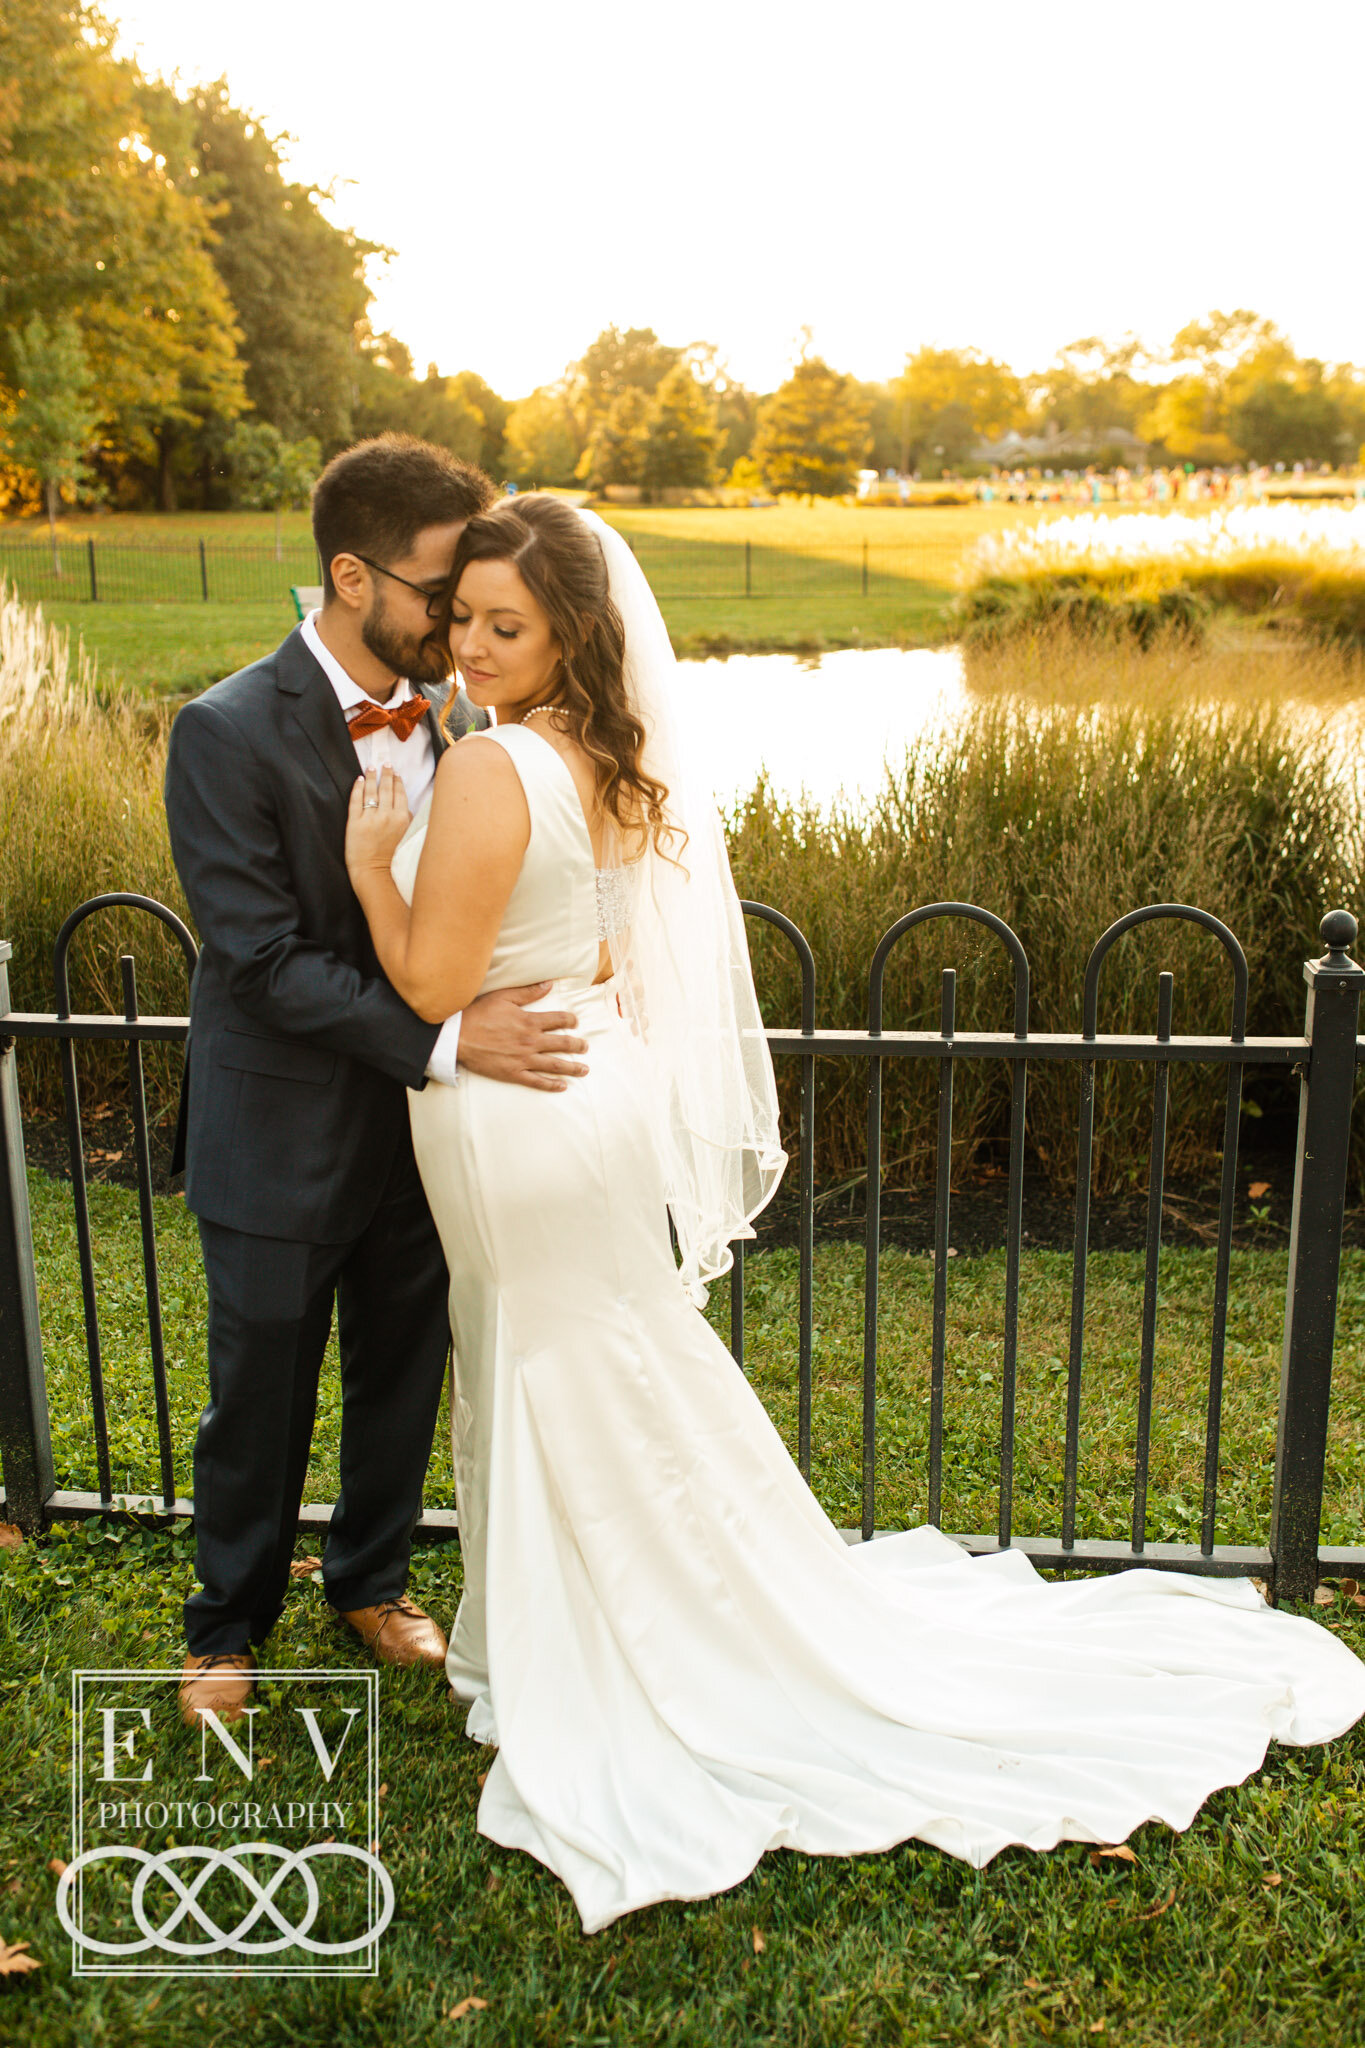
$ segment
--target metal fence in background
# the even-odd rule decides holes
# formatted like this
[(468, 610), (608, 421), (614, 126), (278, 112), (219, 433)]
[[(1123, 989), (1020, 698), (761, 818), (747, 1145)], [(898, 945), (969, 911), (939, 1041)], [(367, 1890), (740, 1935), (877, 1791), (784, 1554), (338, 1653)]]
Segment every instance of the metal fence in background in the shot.
[(272, 544), (225, 543), (201, 539), (170, 543), (125, 543), (92, 538), (49, 544), (0, 538), (0, 574), (25, 601), (99, 603), (183, 603), (288, 602), (291, 586), (321, 583), (318, 555), (311, 540), (284, 542), (278, 552)]
[[(321, 564), (311, 541), (288, 541), (277, 551), (273, 545), (199, 540), (169, 543), (129, 543), (92, 538), (51, 543), (0, 538), (0, 575), (27, 601), (97, 603), (179, 603), (288, 602), (291, 587), (321, 584)], [(871, 538), (809, 552), (762, 542), (693, 540), (684, 536), (628, 535), (657, 596), (664, 600), (796, 597), (879, 597), (945, 593), (955, 583), (968, 542), (928, 538), (921, 542), (884, 543)]]
[[(1087, 966), (1080, 1034), (1031, 1032), (1029, 965), (1019, 938), (996, 915), (967, 903), (934, 903), (907, 913), (886, 932), (871, 962), (866, 1031), (816, 1030), (816, 963), (803, 933), (778, 910), (746, 902), (745, 913), (778, 929), (794, 948), (803, 978), (800, 1027), (768, 1030), (773, 1054), (801, 1062), (799, 1138), (798, 1464), (810, 1479), (814, 1326), (814, 1128), (816, 1056), (861, 1062), (866, 1070), (868, 1202), (866, 1223), (860, 1522), (849, 1541), (877, 1534), (882, 1068), (888, 1058), (934, 1060), (939, 1092), (928, 1457), (920, 1494), (926, 1520), (941, 1524), (953, 1084), (960, 1061), (1001, 1060), (1009, 1065), (1012, 1099), (996, 1527), (956, 1537), (978, 1555), (1018, 1547), (1044, 1568), (1110, 1570), (1141, 1565), (1267, 1579), (1278, 1597), (1308, 1598), (1322, 1573), (1365, 1575), (1365, 1505), (1355, 1547), (1319, 1547), (1352, 1107), (1363, 1045), (1357, 1034), (1365, 973), (1350, 957), (1357, 921), (1342, 910), (1323, 919), (1324, 956), (1306, 963), (1307, 1015), (1302, 1036), (1247, 1038), (1248, 966), (1235, 936), (1212, 915), (1185, 905), (1148, 905), (1121, 918), (1098, 939)], [(130, 1505), (114, 1493), (75, 1047), (85, 1040), (124, 1042), (135, 1135), (151, 1379), (162, 1491), (141, 1505), (155, 1517), (191, 1516), (193, 1505), (177, 1491), (177, 1463), (190, 1449), (174, 1444), (162, 1337), (148, 1119), (142, 1080), (142, 1044), (185, 1040), (185, 1017), (140, 1018), (132, 957), (123, 959), (124, 1016), (72, 1016), (65, 961), (76, 928), (105, 907), (135, 906), (170, 925), (192, 967), (194, 940), (173, 913), (147, 898), (113, 894), (80, 906), (64, 924), (55, 947), (56, 1012), (39, 1015), (8, 1010), (8, 945), (0, 941), (0, 1438), (7, 1518), (34, 1532), (54, 1518), (85, 1518)], [(1242, 1074), (1248, 1066), (1299, 1072), (1300, 1103), (1271, 1518), (1260, 1544), (1235, 1546), (1217, 1541), (1219, 1455)], [(1130, 1538), (1125, 1543), (1078, 1535), (1093, 1129), (1097, 1067), (1136, 1060), (1153, 1068), (1148, 1211)], [(1149, 1542), (1146, 1529), (1170, 1065), (1195, 1063), (1224, 1076), (1226, 1114), (1208, 1369), (1200, 1542)], [(1080, 1067), (1080, 1100), (1062, 1512), (1052, 1537), (1018, 1537), (1013, 1530), (1026, 1089), (1031, 1061), (1063, 1061)], [(37, 1040), (61, 1045), (98, 1492), (59, 1488), (54, 1469), (17, 1072), (17, 1045)], [(1135, 927), (1163, 919), (1193, 921), (1217, 938), (1229, 960), (1230, 1018), (1226, 1037), (1174, 1035), (1171, 975), (1160, 975), (1157, 1033), (1109, 1035), (1098, 1032), (1099, 984), (1106, 955)], [(949, 918), (982, 924), (1006, 948), (1015, 969), (1011, 1028), (988, 1033), (956, 1030), (954, 969), (943, 972), (939, 1031), (886, 1031), (881, 997), (888, 958), (913, 927)], [(744, 1365), (746, 1260), (739, 1244), (730, 1284), (731, 1350)], [(456, 1535), (455, 1514), (433, 1509), (422, 1518), (427, 1537)], [(332, 1511), (320, 1503), (304, 1507), (299, 1527), (317, 1535)]]

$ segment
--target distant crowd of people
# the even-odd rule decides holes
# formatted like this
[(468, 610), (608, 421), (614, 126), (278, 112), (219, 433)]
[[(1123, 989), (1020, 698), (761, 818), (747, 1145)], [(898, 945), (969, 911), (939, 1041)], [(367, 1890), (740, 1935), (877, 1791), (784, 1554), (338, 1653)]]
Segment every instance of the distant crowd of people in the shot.
[[(1213, 503), (1237, 504), (1262, 502), (1297, 484), (1308, 490), (1330, 472), (1301, 462), (1293, 464), (1196, 468), (1191, 463), (1131, 470), (1120, 466), (1106, 473), (1090, 466), (1083, 471), (1003, 470), (974, 482), (978, 501), (1087, 504), (1122, 503), (1151, 507)], [(1356, 496), (1365, 494), (1364, 478), (1356, 480)]]
[[(1196, 467), (1192, 464), (1102, 470), (1096, 467), (1056, 470), (1038, 467), (993, 470), (989, 475), (973, 478), (947, 474), (927, 489), (953, 490), (982, 503), (1065, 504), (1075, 506), (1121, 503), (1141, 507), (1191, 507), (1202, 504), (1256, 504), (1280, 495), (1345, 495), (1321, 490), (1334, 473), (1329, 466), (1298, 462), (1286, 465)], [(865, 471), (860, 474), (857, 496), (885, 503), (893, 495), (907, 505), (927, 488), (917, 475)], [(1359, 501), (1365, 501), (1365, 474), (1340, 479)]]

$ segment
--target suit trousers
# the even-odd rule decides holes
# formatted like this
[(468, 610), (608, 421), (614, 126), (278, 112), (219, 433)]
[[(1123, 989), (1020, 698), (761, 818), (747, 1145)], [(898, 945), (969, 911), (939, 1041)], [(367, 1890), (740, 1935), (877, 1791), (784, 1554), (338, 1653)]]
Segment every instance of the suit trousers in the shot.
[(332, 1606), (348, 1611), (404, 1591), (450, 1344), (445, 1260), (405, 1132), (383, 1194), (364, 1232), (348, 1244), (315, 1244), (257, 1236), (199, 1219), (209, 1296), (208, 1355), (210, 1400), (201, 1417), (193, 1456), (198, 1589), (184, 1604), (187, 1645), (193, 1654), (242, 1651), (265, 1640), (283, 1608), (311, 1444), (319, 1376), (337, 1306), (342, 1396), (340, 1483), (323, 1554), (323, 1587)]

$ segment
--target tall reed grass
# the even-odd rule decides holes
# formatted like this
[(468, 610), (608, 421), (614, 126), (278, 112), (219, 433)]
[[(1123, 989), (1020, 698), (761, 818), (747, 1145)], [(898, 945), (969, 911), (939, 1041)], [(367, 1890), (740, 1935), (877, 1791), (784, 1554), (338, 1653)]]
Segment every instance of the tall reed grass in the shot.
[[(820, 973), (818, 1022), (845, 1029), (866, 1024), (868, 964), (879, 937), (905, 909), (933, 901), (968, 901), (999, 914), (1021, 938), (1031, 963), (1033, 1029), (1080, 1030), (1084, 968), (1095, 939), (1120, 915), (1148, 902), (1185, 902), (1212, 912), (1237, 935), (1249, 959), (1253, 1034), (1301, 1029), (1304, 958), (1318, 951), (1317, 924), (1328, 907), (1362, 907), (1362, 804), (1358, 782), (1332, 735), (1290, 709), (1246, 695), (1228, 704), (1183, 686), (1170, 649), (1127, 655), (1121, 675), (1132, 695), (1102, 691), (1102, 650), (1053, 635), (973, 655), (968, 671), (977, 702), (951, 729), (923, 735), (863, 809), (822, 812), (759, 788), (730, 820), (731, 851), (740, 892), (786, 910), (811, 940)], [(1226, 1032), (1233, 982), (1219, 942), (1188, 924), (1164, 923), (1129, 933), (1107, 959), (1101, 986), (1101, 1031), (1153, 1031), (1160, 969), (1175, 972), (1177, 1032)], [(976, 924), (954, 921), (919, 928), (894, 953), (886, 981), (886, 1026), (936, 1028), (942, 967), (958, 969), (957, 1028), (1009, 1029), (1013, 973), (1002, 946)], [(1097, 1181), (1110, 1189), (1142, 1175), (1150, 1126), (1151, 1070), (1126, 1066), (1100, 1072), (1095, 1143)], [(889, 1061), (884, 1069), (889, 1186), (923, 1178), (936, 1147), (936, 1076), (929, 1063)], [(1063, 1185), (1074, 1175), (1077, 1069), (1037, 1061), (1029, 1072), (1029, 1136), (1034, 1158)], [(1221, 1088), (1212, 1071), (1172, 1070), (1170, 1160), (1175, 1171), (1208, 1172), (1221, 1142)], [(823, 1073), (817, 1139), (824, 1175), (855, 1178), (865, 1165), (863, 1070), (845, 1062)], [(955, 1090), (956, 1165), (997, 1154), (1008, 1130), (1008, 1070), (1001, 1064), (958, 1066)], [(799, 980), (785, 943), (765, 930), (753, 939), (765, 1015), (790, 1020), (798, 1014)], [(1048, 658), (1071, 650), (1061, 701), (1043, 687)], [(796, 1075), (786, 1071), (780, 1081), (794, 1123)]]
[(1299, 626), (1322, 639), (1365, 645), (1365, 509), (1282, 505), (1214, 511), (1204, 516), (1133, 514), (1106, 519), (1085, 513), (981, 537), (973, 551), (958, 612), (966, 638), (988, 639), (1035, 626), (1048, 616), (1150, 640), (1163, 625), (1176, 624), (1197, 633), (1203, 613), (1210, 605)]
[[(119, 691), (104, 688), (81, 646), (72, 654), (67, 635), (47, 625), (40, 608), (23, 606), (0, 584), (0, 935), (14, 947), (9, 973), (13, 1009), (48, 1011), (54, 1007), (52, 944), (69, 911), (99, 893), (121, 891), (145, 894), (188, 915), (170, 853), (160, 792), (169, 719)], [(119, 957), (132, 952), (137, 966), (140, 1005), (145, 1014), (185, 1014), (188, 999), (183, 959), (159, 920), (115, 910), (88, 921), (76, 938), (70, 958), (73, 1008), (78, 1011), (123, 1013)], [(59, 1065), (54, 1049), (30, 1046), (24, 1053), (25, 1096), (31, 1106), (50, 1113), (60, 1102)], [(123, 1054), (109, 1048), (82, 1055), (82, 1064), (98, 1089), (119, 1085)], [(174, 1060), (148, 1053), (153, 1091), (166, 1093)]]
[[(998, 913), (1021, 937), (1032, 965), (1034, 1029), (1079, 1030), (1084, 965), (1095, 940), (1113, 919), (1144, 902), (1185, 901), (1215, 913), (1238, 935), (1251, 963), (1251, 1031), (1298, 1030), (1303, 1010), (1302, 966), (1327, 908), (1365, 906), (1361, 792), (1336, 728), (1285, 706), (1290, 697), (1342, 706), (1361, 678), (1348, 657), (1300, 649), (1262, 671), (1263, 688), (1237, 687), (1236, 664), (1211, 652), (1113, 650), (1046, 635), (969, 655), (972, 706), (952, 727), (922, 736), (865, 807), (822, 812), (759, 785), (727, 821), (739, 891), (784, 910), (808, 934), (818, 963), (818, 1023), (838, 1028), (865, 1024), (868, 963), (881, 934), (906, 909), (935, 900), (966, 900)], [(14, 1007), (50, 1010), (52, 939), (72, 907), (103, 890), (138, 890), (186, 913), (167, 843), (160, 790), (168, 721), (100, 688), (90, 666), (11, 599), (0, 600), (0, 935), (11, 940)], [(1129, 934), (1107, 961), (1101, 992), (1101, 1030), (1153, 1029), (1158, 968), (1175, 971), (1177, 1031), (1226, 1031), (1232, 980), (1217, 942), (1183, 924)], [(914, 932), (894, 954), (886, 985), (886, 1025), (935, 1026), (942, 966), (958, 968), (958, 1028), (1008, 1026), (1012, 983), (1004, 950), (978, 926), (956, 921)], [(144, 1012), (184, 1013), (184, 965), (159, 923), (119, 913), (87, 924), (73, 954), (75, 1007), (121, 1012), (118, 953), (134, 952)], [(885, 1155), (890, 1186), (921, 1179), (934, 1153), (936, 1076), (925, 1063), (887, 1062)], [(1096, 1173), (1111, 1188), (1142, 1174), (1150, 1119), (1150, 1072), (1126, 1067), (1105, 1075), (1098, 1093)], [(864, 1065), (822, 1061), (816, 1166), (826, 1184), (857, 1178), (864, 1165)], [(1062, 1183), (1074, 1170), (1076, 1070), (1038, 1061), (1029, 1074), (1029, 1141), (1034, 1158)], [(1008, 1073), (998, 1065), (958, 1068), (954, 1150), (958, 1167), (997, 1154), (1007, 1131)], [(1172, 1160), (1177, 1169), (1206, 1170), (1221, 1139), (1218, 1076), (1177, 1067), (1172, 1081)], [(799, 981), (784, 941), (754, 926), (755, 971), (766, 1018), (787, 1025), (799, 1019)], [(30, 1107), (52, 1112), (61, 1102), (56, 1060), (27, 1047), (23, 1074)], [(119, 1087), (123, 1054), (112, 1047), (83, 1054), (86, 1072), (102, 1090)], [(795, 1128), (795, 1075), (784, 1061), (779, 1071), (790, 1128)], [(157, 1072), (166, 1105), (175, 1061)]]

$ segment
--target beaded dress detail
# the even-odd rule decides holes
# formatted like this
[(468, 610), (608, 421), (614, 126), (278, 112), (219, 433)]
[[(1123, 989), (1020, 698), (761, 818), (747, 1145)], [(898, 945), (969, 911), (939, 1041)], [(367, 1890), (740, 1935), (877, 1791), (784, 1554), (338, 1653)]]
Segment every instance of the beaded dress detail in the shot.
[(595, 870), (596, 910), (596, 930), (599, 941), (606, 941), (630, 927), (639, 868), (634, 865)]

